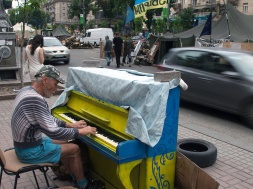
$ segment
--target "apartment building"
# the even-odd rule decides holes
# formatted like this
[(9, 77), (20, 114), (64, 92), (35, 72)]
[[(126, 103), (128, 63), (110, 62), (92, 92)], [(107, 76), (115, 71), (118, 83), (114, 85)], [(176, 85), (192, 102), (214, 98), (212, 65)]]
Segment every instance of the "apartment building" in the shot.
[[(248, 15), (253, 15), (253, 0), (214, 0), (178, 0), (177, 3), (178, 4), (179, 4), (182, 9), (189, 7), (192, 7), (193, 9), (201, 11), (206, 9), (209, 8), (217, 9), (217, 6), (220, 5), (224, 5), (224, 3), (230, 2), (233, 6), (241, 12)], [(199, 11), (195, 11), (197, 12)]]
[(55, 24), (73, 25), (72, 24), (78, 25), (79, 23), (79, 18), (77, 17), (75, 17), (71, 19), (68, 18), (68, 11), (72, 0), (46, 0), (43, 5), (42, 8), (42, 9), (50, 15), (50, 23)]

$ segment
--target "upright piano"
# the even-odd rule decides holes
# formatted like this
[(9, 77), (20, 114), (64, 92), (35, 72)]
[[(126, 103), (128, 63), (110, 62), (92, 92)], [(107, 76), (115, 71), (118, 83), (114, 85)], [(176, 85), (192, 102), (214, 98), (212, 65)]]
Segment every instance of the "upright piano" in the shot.
[(73, 90), (66, 105), (57, 107), (52, 110), (52, 114), (56, 117), (67, 122), (74, 122), (83, 119), (91, 125), (97, 127), (97, 134), (94, 136), (86, 136), (79, 139), (87, 144), (89, 153), (90, 167), (90, 177), (101, 179), (106, 185), (106, 189), (153, 189), (174, 188), (176, 152), (176, 147), (178, 124), (179, 98), (180, 92), (179, 87), (170, 90), (166, 111), (166, 118), (164, 123), (164, 127), (160, 141), (153, 147), (148, 146), (125, 132), (126, 125), (128, 117), (128, 110), (102, 101)]

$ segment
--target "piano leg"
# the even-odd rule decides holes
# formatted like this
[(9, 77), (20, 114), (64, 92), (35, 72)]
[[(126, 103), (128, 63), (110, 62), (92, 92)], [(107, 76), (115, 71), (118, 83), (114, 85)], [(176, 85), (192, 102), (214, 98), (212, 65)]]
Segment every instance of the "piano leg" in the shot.
[(117, 168), (117, 174), (121, 182), (125, 188), (126, 189), (133, 189), (130, 178), (130, 174), (132, 170), (134, 167), (142, 162), (142, 159), (133, 161), (127, 163), (119, 164)]

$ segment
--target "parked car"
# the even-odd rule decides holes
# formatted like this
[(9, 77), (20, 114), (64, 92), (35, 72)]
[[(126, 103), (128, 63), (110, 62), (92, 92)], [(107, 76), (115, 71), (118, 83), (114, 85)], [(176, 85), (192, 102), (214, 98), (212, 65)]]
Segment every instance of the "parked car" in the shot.
[(253, 127), (253, 55), (249, 53), (220, 48), (199, 48), (189, 47), (187, 48), (175, 48), (170, 50), (165, 56), (163, 63), (157, 65), (159, 69), (168, 71), (171, 70), (176, 70), (181, 72), (181, 77), (188, 85), (188, 89), (181, 92), (181, 99), (206, 106), (232, 113), (242, 116), (249, 126)]
[(70, 60), (70, 50), (65, 46), (55, 37), (43, 37), (44, 41), (44, 48), (43, 46), (45, 60), (45, 64), (62, 61), (66, 64), (68, 64)]

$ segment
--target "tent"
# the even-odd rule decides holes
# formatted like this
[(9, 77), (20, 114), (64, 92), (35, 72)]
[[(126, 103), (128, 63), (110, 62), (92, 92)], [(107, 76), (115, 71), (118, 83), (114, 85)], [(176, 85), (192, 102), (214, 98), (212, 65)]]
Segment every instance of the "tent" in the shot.
[[(13, 31), (22, 31), (23, 29), (23, 22), (19, 23), (16, 23), (13, 27)], [(25, 25), (25, 31), (34, 32), (35, 30), (27, 25), (26, 23)]]
[[(222, 11), (222, 16), (218, 19), (214, 17), (212, 20), (212, 31), (211, 38), (215, 40), (221, 40), (235, 42), (253, 42), (253, 25), (249, 24), (253, 21), (253, 15), (246, 15), (235, 9), (229, 2), (226, 6), (226, 10)], [(164, 36), (156, 36), (152, 35), (150, 38), (150, 45), (152, 46), (156, 40), (160, 42), (158, 51), (155, 56), (155, 60), (154, 63), (161, 63), (165, 54), (167, 53), (170, 48), (177, 47), (184, 47), (195, 46), (195, 41), (200, 35), (203, 29), (205, 22), (193, 28), (183, 32), (175, 34), (169, 33), (164, 34)], [(210, 39), (210, 35), (205, 36), (201, 36), (201, 38), (206, 39)]]
[[(27, 38), (28, 39), (33, 36), (36, 35), (36, 30), (26, 24), (25, 23), (25, 27), (24, 38)], [(13, 27), (12, 25), (13, 29), (13, 30), (20, 39), (22, 37), (23, 23), (23, 22), (20, 23), (16, 23)]]
[(73, 36), (67, 32), (65, 28), (64, 28), (60, 25), (56, 26), (58, 27), (53, 31), (53, 36), (58, 38), (62, 40), (63, 39), (67, 37)]
[[(218, 20), (214, 18), (212, 20), (212, 31), (211, 38), (214, 39), (229, 39), (234, 42), (244, 42), (253, 41), (253, 25), (251, 25), (253, 19), (253, 15), (248, 15), (244, 14), (236, 9), (232, 5), (228, 3), (226, 6), (226, 10), (222, 11), (222, 15)], [(176, 37), (185, 38), (193, 36), (198, 37), (199, 37), (202, 30), (205, 24), (205, 22), (187, 31), (172, 35), (171, 33), (165, 34), (165, 37)], [(211, 37), (209, 36), (202, 36), (201, 38), (209, 39)]]

